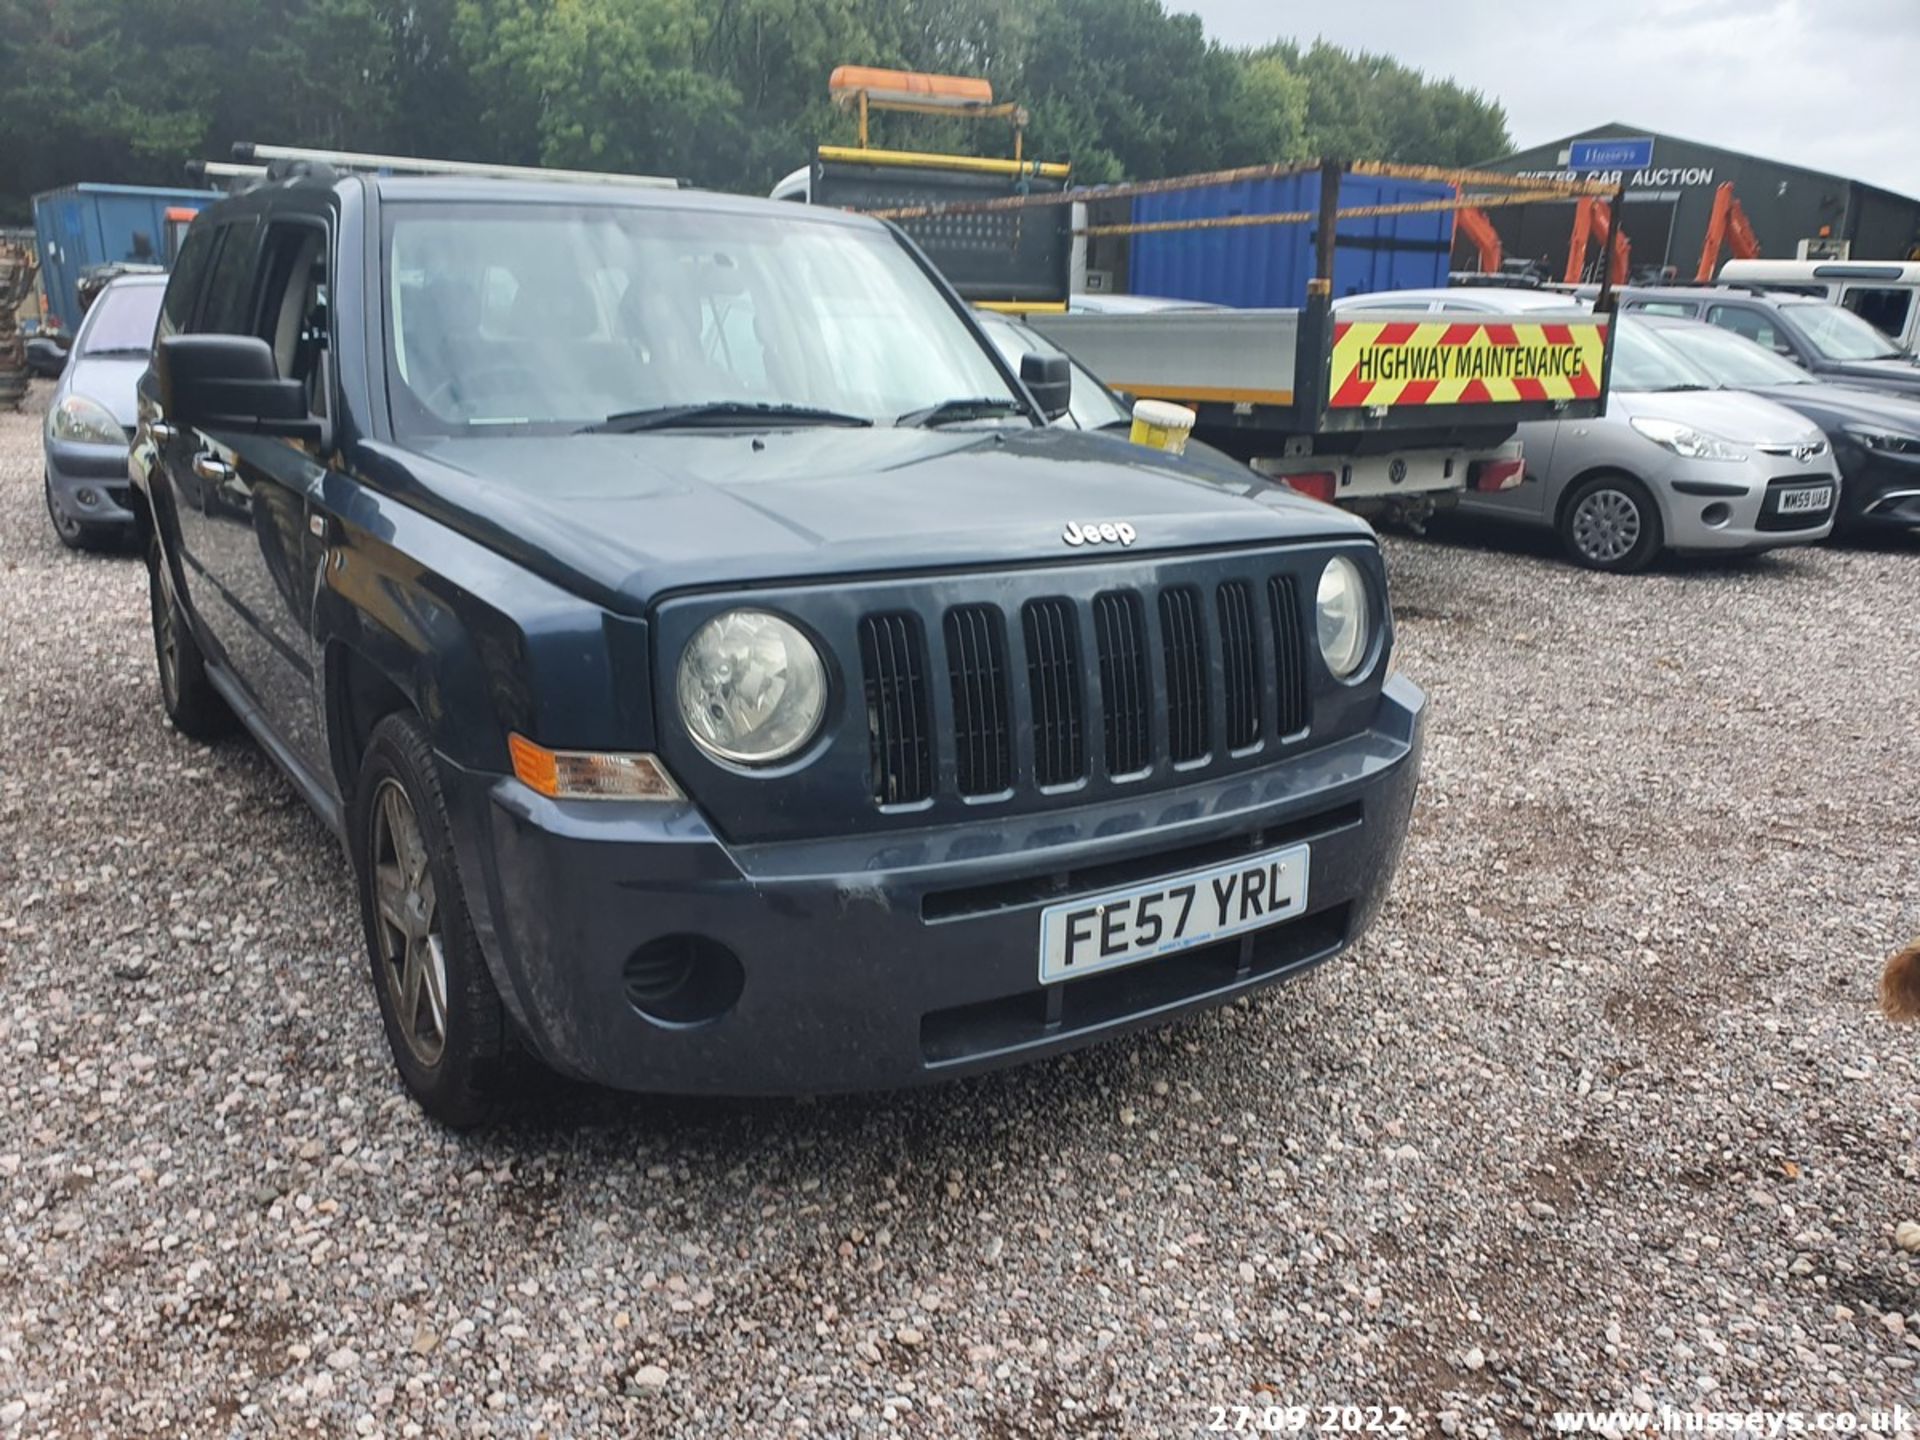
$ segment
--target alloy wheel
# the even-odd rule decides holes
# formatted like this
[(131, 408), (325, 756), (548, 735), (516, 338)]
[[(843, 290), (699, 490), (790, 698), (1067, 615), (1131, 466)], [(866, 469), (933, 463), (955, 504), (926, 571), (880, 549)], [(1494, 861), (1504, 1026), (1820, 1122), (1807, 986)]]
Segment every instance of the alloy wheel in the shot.
[(1644, 528), (1644, 521), (1639, 507), (1631, 496), (1617, 489), (1600, 488), (1583, 497), (1574, 511), (1571, 527), (1574, 544), (1585, 558), (1599, 564), (1614, 564), (1625, 558), (1639, 542)]
[(163, 695), (170, 708), (176, 707), (179, 699), (180, 661), (180, 642), (177, 613), (156, 570), (150, 573), (152, 621), (157, 659)]
[(371, 848), (380, 968), (398, 1027), (413, 1057), (425, 1068), (437, 1064), (446, 1048), (447, 976), (444, 942), (437, 897), (418, 814), (402, 786), (395, 779), (384, 780), (374, 797)]

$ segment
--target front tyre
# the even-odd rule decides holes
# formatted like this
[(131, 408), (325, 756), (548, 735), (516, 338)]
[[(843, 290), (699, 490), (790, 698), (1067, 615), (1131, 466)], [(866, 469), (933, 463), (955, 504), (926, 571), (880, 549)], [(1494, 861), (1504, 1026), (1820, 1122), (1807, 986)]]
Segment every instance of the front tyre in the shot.
[(1616, 573), (1634, 573), (1645, 569), (1659, 553), (1663, 545), (1662, 526), (1657, 504), (1645, 486), (1630, 476), (1616, 473), (1593, 476), (1575, 487), (1564, 500), (1557, 529), (1569, 557), (1587, 568)]
[(165, 563), (157, 538), (149, 539), (147, 554), (151, 623), (163, 709), (177, 731), (195, 740), (213, 741), (233, 731), (236, 718), (207, 676), (204, 656), (177, 601), (170, 595), (161, 571)]
[(83, 522), (68, 516), (61, 508), (54, 495), (50, 476), (43, 476), (44, 498), (50, 521), (57, 537), (66, 548), (77, 551), (95, 551), (107, 548), (109, 541), (107, 533), (100, 527)]
[(352, 848), (372, 977), (390, 1049), (404, 1084), (427, 1114), (453, 1128), (470, 1128), (489, 1118), (505, 1095), (522, 1056), (475, 936), (452, 853), (448, 818), (436, 759), (420, 722), (409, 713), (395, 713), (376, 725), (363, 760), (350, 820)]

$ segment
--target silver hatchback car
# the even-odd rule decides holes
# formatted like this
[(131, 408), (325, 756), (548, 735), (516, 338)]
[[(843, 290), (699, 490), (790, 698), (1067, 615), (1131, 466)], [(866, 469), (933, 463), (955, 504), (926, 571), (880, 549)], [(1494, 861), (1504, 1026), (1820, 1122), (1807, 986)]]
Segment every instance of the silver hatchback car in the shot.
[(1493, 517), (1553, 528), (1574, 560), (1601, 571), (1633, 572), (1668, 552), (1753, 552), (1825, 539), (1837, 513), (1840, 481), (1831, 447), (1820, 429), (1803, 416), (1756, 395), (1719, 389), (1649, 327), (1626, 315), (1618, 323), (1608, 408), (1600, 419), (1532, 422), (1519, 426), (1529, 482), (1507, 492), (1463, 494), (1458, 513)]
[[(1572, 559), (1594, 569), (1637, 572), (1664, 552), (1752, 552), (1824, 539), (1838, 513), (1839, 479), (1832, 450), (1818, 427), (1787, 408), (1756, 396), (1723, 390), (1641, 321), (1625, 315), (1619, 322), (1607, 412), (1598, 420), (1532, 422), (1518, 427), (1526, 462), (1526, 483), (1505, 492), (1464, 492), (1456, 514), (1497, 518), (1555, 529)], [(1574, 295), (1548, 290), (1467, 287), (1389, 292), (1342, 298), (1334, 303), (1339, 312), (1425, 310), (1437, 316), (1479, 312), (1523, 312), (1542, 316), (1589, 307)]]

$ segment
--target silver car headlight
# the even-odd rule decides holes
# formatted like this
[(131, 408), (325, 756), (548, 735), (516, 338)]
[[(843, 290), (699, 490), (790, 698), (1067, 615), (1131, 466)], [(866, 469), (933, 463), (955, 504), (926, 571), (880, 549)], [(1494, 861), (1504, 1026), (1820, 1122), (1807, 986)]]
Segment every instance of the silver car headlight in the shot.
[(127, 442), (126, 432), (102, 404), (83, 395), (70, 394), (59, 402), (49, 417), (50, 433), (54, 439), (73, 442), (125, 446)]
[(1631, 417), (1630, 423), (1638, 433), (1676, 454), (1685, 458), (1724, 461), (1745, 461), (1748, 457), (1747, 450), (1733, 442), (1675, 421), (1651, 417)]
[(683, 721), (696, 744), (720, 759), (747, 764), (767, 764), (794, 754), (814, 735), (824, 714), (827, 688), (824, 666), (815, 647), (796, 626), (774, 614), (743, 608), (726, 612), (706, 621), (690, 639), (679, 661), (676, 690)]
[(1370, 648), (1370, 608), (1364, 576), (1357, 565), (1343, 556), (1329, 560), (1320, 577), (1316, 599), (1317, 640), (1330, 672), (1344, 680), (1352, 677), (1366, 661)]

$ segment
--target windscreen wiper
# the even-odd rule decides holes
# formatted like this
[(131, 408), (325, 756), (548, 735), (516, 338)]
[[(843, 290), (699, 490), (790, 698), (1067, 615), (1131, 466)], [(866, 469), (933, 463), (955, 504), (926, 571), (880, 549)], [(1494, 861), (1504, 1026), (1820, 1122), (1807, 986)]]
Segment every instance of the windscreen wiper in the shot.
[(1017, 401), (1006, 397), (964, 397), (950, 399), (901, 414), (894, 422), (898, 427), (931, 427), (968, 420), (1022, 413), (1024, 409)]
[(718, 401), (692, 404), (652, 407), (615, 413), (598, 422), (582, 427), (578, 433), (633, 433), (684, 426), (762, 421), (771, 422), (775, 428), (790, 425), (829, 425), (851, 427), (871, 427), (871, 418), (814, 407), (756, 402)]

